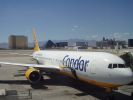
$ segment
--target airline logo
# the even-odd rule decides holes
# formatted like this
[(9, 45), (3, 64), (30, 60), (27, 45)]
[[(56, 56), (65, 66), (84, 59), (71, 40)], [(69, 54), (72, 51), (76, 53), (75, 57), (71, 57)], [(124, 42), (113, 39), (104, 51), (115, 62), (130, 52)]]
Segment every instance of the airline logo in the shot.
[(89, 61), (90, 60), (86, 60), (82, 59), (81, 55), (80, 57), (76, 59), (72, 58), (68, 55), (66, 55), (63, 59), (63, 65), (72, 69), (78, 70), (81, 71), (86, 72), (86, 68), (88, 67)]

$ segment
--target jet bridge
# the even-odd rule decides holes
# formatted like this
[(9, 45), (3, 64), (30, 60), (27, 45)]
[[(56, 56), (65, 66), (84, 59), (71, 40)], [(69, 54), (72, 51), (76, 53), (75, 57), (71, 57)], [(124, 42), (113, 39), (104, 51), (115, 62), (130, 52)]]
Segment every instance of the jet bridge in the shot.
[(125, 52), (119, 56), (125, 61), (125, 65), (131, 67), (131, 68), (133, 72), (133, 52)]

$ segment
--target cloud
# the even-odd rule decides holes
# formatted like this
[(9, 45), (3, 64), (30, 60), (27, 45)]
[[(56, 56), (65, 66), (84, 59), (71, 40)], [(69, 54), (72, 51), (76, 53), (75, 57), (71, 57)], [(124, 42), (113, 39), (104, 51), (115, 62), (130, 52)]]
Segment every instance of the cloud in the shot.
[(80, 28), (79, 27), (78, 25), (76, 25), (72, 27), (76, 28)]
[(94, 39), (98, 39), (99, 38), (98, 34), (95, 34), (90, 36), (92, 37), (90, 38)]
[(72, 27), (72, 31), (75, 31), (79, 29), (79, 26), (77, 25), (75, 25)]
[(101, 40), (103, 38), (97, 33), (88, 33), (88, 36), (87, 34), (85, 38), (89, 40)]
[(130, 35), (130, 33), (122, 33), (125, 35)]

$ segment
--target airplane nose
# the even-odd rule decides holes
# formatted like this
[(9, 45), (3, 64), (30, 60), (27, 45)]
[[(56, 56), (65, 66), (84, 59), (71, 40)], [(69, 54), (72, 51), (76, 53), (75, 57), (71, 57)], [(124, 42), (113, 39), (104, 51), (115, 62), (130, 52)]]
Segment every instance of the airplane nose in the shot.
[(110, 78), (112, 78), (114, 84), (115, 83), (123, 85), (128, 84), (132, 82), (133, 82), (133, 71), (129, 68), (120, 68), (122, 69), (117, 69), (113, 71), (115, 72), (110, 75)]
[(126, 73), (127, 77), (133, 77), (133, 72), (129, 67)]
[(127, 69), (120, 74), (122, 74), (123, 82), (124, 80), (126, 84), (127, 82), (127, 84), (132, 82), (133, 80), (133, 71), (129, 68)]

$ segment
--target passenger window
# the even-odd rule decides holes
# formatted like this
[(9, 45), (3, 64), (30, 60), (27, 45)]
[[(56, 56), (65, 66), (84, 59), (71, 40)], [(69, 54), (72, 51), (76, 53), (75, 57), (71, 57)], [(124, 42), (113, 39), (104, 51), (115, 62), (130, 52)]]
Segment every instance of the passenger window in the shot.
[(117, 68), (117, 64), (113, 64), (113, 68)]
[(112, 64), (109, 64), (108, 68), (112, 69)]

